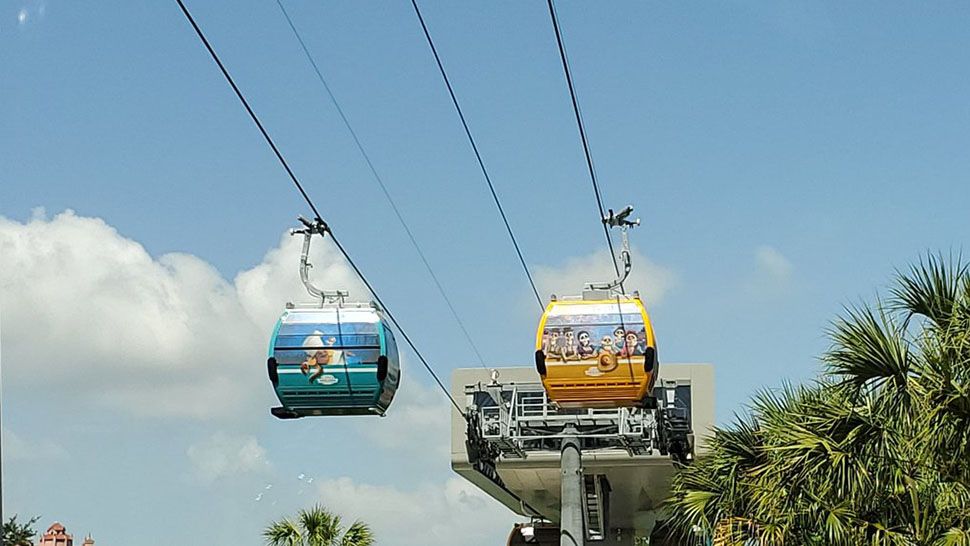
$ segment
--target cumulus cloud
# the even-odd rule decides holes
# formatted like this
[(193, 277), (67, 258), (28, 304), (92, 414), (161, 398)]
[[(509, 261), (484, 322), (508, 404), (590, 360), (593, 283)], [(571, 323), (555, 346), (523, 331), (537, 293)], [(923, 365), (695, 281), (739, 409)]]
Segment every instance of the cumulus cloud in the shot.
[[(440, 390), (423, 386), (405, 377), (401, 387), (395, 397), (393, 408), (380, 422), (380, 426), (366, 426), (358, 429), (365, 438), (382, 448), (408, 452), (418, 451), (425, 457), (432, 457), (438, 460), (446, 460), (450, 455), (450, 412), (455, 410)], [(405, 366), (405, 373), (421, 373), (417, 368)], [(415, 430), (421, 430), (422, 442), (415, 442)]]
[(787, 280), (792, 274), (793, 267), (790, 261), (780, 252), (771, 246), (763, 245), (756, 248), (755, 255), (756, 264), (760, 272), (776, 280)]
[[(278, 247), (269, 251), (259, 265), (238, 274), (235, 279), (235, 288), (241, 305), (249, 319), (261, 328), (270, 328), (279, 317), (282, 303), (290, 301), (310, 301), (311, 297), (307, 292), (299, 277), (298, 267), (303, 237), (284, 235)], [(316, 286), (324, 290), (333, 290), (337, 289), (349, 291), (352, 299), (368, 299), (369, 293), (329, 240), (314, 239), (311, 250), (309, 278)]]
[[(49, 220), (40, 212), (25, 224), (0, 217), (0, 310), (3, 314), (4, 373), (12, 385), (67, 389), (97, 403), (140, 415), (203, 418), (231, 416), (266, 390), (265, 377), (258, 355), (264, 354), (270, 329), (284, 302), (304, 293), (297, 270), (301, 242), (287, 235), (255, 268), (240, 273), (233, 282), (224, 279), (210, 264), (193, 255), (174, 253), (153, 258), (140, 244), (123, 236), (99, 218), (81, 217), (68, 210)], [(348, 286), (351, 272), (334, 250), (317, 243), (311, 260), (322, 265), (312, 273), (323, 285)]]
[(742, 293), (747, 298), (763, 302), (778, 300), (789, 294), (792, 288), (792, 279), (794, 272), (794, 267), (785, 255), (775, 248), (767, 245), (761, 245), (754, 250), (754, 260), (752, 272), (747, 275), (742, 283)]
[(348, 520), (362, 519), (373, 527), (379, 543), (392, 543), (399, 546), (450, 546), (457, 543), (470, 546), (481, 546), (503, 543), (514, 522), (521, 518), (461, 478), (453, 477), (442, 483), (428, 483), (410, 490), (404, 490), (391, 486), (362, 484), (345, 477), (321, 482), (319, 492), (323, 504), (334, 509)]
[(5, 461), (41, 461), (45, 462), (65, 460), (69, 458), (68, 451), (60, 444), (48, 438), (37, 440), (30, 440), (19, 435), (7, 428), (2, 428), (2, 443), (3, 457)]
[(270, 466), (266, 456), (266, 451), (253, 436), (234, 436), (220, 431), (203, 441), (192, 445), (188, 448), (186, 453), (192, 465), (196, 477), (204, 483), (211, 483), (223, 477), (237, 477), (241, 474), (267, 471)]
[[(615, 270), (608, 250), (602, 249), (587, 255), (568, 258), (564, 263), (554, 266), (538, 266), (533, 269), (537, 285), (544, 295), (555, 294), (559, 295), (580, 293), (588, 282), (607, 282), (615, 279)], [(639, 290), (646, 303), (654, 304), (662, 300), (666, 293), (677, 284), (677, 277), (674, 272), (649, 260), (635, 248), (631, 249), (632, 271), (625, 285), (630, 290)]]

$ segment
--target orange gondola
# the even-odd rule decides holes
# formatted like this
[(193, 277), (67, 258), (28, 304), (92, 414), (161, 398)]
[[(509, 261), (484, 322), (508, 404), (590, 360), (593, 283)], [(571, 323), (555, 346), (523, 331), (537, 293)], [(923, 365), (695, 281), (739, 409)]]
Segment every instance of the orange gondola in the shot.
[(581, 296), (560, 298), (552, 297), (541, 318), (536, 335), (536, 367), (549, 398), (561, 407), (579, 408), (656, 407), (653, 391), (659, 368), (656, 340), (650, 318), (638, 293), (627, 294), (622, 289), (631, 269), (629, 245), (626, 235), (627, 228), (640, 224), (627, 219), (633, 208), (628, 207), (618, 214), (611, 213), (603, 222), (623, 230), (623, 274), (614, 282), (602, 284), (589, 284)]
[(582, 297), (571, 299), (555, 299), (549, 303), (540, 322), (536, 339), (536, 355), (537, 367), (549, 398), (563, 407), (598, 408), (649, 406), (653, 404), (652, 393), (658, 370), (656, 341), (650, 319), (638, 295), (611, 295), (589, 290)]

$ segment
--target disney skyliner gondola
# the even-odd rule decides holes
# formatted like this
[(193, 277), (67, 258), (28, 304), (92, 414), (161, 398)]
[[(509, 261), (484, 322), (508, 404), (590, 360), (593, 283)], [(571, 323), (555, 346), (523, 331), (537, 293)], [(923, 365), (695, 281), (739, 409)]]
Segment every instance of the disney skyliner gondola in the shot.
[(623, 271), (615, 281), (607, 283), (589, 283), (580, 296), (552, 297), (541, 318), (536, 335), (535, 363), (548, 397), (562, 408), (605, 408), (636, 407), (657, 408), (653, 390), (659, 367), (656, 341), (650, 319), (638, 292), (625, 293), (622, 286), (632, 270), (627, 230), (640, 224), (639, 220), (628, 220), (634, 207), (628, 206), (615, 215), (611, 209), (603, 221), (608, 227), (621, 229)]
[[(272, 334), (267, 362), (269, 377), (282, 406), (270, 409), (273, 415), (281, 419), (335, 415), (385, 415), (401, 381), (400, 361), (394, 336), (379, 308), (372, 302), (348, 303), (346, 291), (322, 291), (308, 280), (310, 242), (314, 234), (325, 235), (325, 225), (300, 218), (305, 227), (291, 231), (291, 235), (304, 235), (300, 266), (301, 279), (315, 302), (298, 304), (288, 303)], [(638, 292), (626, 293), (622, 287), (632, 268), (627, 230), (639, 225), (639, 220), (628, 220), (633, 209), (630, 205), (615, 215), (611, 209), (603, 223), (621, 229), (623, 273), (610, 283), (589, 283), (580, 296), (552, 296), (541, 318), (536, 336), (535, 364), (549, 398), (563, 408), (657, 407), (652, 393), (659, 369), (656, 340), (650, 319)]]
[(300, 266), (301, 281), (315, 301), (308, 303), (288, 303), (272, 334), (267, 363), (269, 378), (282, 405), (271, 409), (271, 414), (283, 420), (311, 416), (354, 415), (384, 415), (392, 401), (401, 379), (399, 356), (394, 336), (381, 311), (373, 302), (348, 302), (348, 291), (322, 291), (309, 281), (308, 272), (310, 266), (308, 255), (313, 235), (325, 236), (327, 229), (321, 220), (313, 222), (300, 218), (304, 228), (291, 230), (291, 235), (304, 235)]

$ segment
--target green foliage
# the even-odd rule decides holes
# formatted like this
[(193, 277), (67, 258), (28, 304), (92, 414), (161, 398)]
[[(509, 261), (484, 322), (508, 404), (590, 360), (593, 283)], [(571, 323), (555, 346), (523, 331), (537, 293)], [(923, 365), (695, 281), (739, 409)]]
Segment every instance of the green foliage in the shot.
[(17, 514), (2, 524), (2, 540), (0, 544), (14, 546), (32, 546), (33, 542), (33, 538), (36, 534), (32, 526), (39, 520), (39, 517), (35, 517), (24, 523), (17, 523)]
[(319, 506), (301, 510), (295, 520), (286, 518), (273, 522), (264, 530), (263, 535), (268, 546), (372, 546), (375, 542), (373, 534), (368, 525), (357, 520), (346, 529), (343, 528), (340, 517)]
[(898, 277), (889, 301), (847, 310), (830, 328), (831, 349), (823, 356), (826, 371), (815, 384), (763, 392), (751, 401), (749, 414), (712, 433), (707, 454), (677, 472), (668, 506), (672, 515), (667, 528), (672, 535), (697, 539), (698, 533), (718, 545), (801, 546), (831, 545), (970, 546), (970, 269), (965, 265), (931, 255)]

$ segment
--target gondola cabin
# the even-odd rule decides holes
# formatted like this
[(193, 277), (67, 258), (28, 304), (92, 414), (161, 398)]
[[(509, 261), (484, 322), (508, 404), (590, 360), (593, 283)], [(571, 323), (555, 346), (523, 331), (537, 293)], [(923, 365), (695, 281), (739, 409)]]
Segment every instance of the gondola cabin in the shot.
[(652, 394), (658, 371), (656, 342), (648, 314), (638, 296), (620, 295), (606, 291), (588, 291), (581, 297), (570, 299), (552, 299), (543, 313), (536, 336), (536, 365), (549, 398), (563, 408), (655, 407), (656, 402)]
[(393, 334), (379, 311), (369, 304), (347, 304), (339, 303), (322, 306), (289, 306), (278, 321), (271, 339), (268, 357), (269, 376), (282, 407), (272, 408), (272, 414), (280, 418), (293, 418), (309, 416), (385, 414), (399, 385), (401, 376), (398, 352)]

